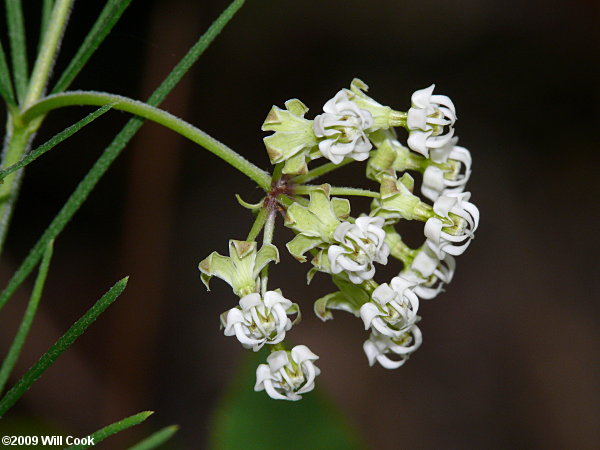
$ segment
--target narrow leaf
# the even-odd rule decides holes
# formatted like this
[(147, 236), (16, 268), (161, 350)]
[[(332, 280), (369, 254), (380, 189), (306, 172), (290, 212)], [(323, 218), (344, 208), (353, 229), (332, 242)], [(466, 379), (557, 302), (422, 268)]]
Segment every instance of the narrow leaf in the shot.
[[(48, 242), (59, 235), (87, 198), (90, 193), (107, 170), (142, 125), (144, 121), (138, 118), (132, 118), (114, 139), (77, 187), (29, 253), (21, 265), (13, 275), (0, 295), (0, 310), (31, 272), (41, 257)], [(244, 3), (244, 0), (235, 0), (219, 17), (187, 53), (150, 97), (148, 103), (154, 106), (160, 104), (207, 48)]]
[(1, 95), (8, 104), (15, 105), (14, 93), (12, 85), (11, 77), (9, 68), (6, 60), (6, 56), (1, 41), (0, 44), (0, 97)]
[(145, 411), (118, 421), (99, 430), (90, 435), (94, 444), (88, 445), (74, 445), (67, 448), (66, 450), (82, 450), (94, 446), (108, 437), (112, 435), (137, 425), (143, 422), (155, 412), (152, 411)]
[(18, 100), (21, 101), (25, 96), (28, 80), (28, 66), (26, 48), (25, 28), (24, 23), (22, 9), (21, 0), (5, 0), (7, 26), (9, 35), (15, 86), (17, 93)]
[(62, 92), (67, 88), (84, 66), (112, 29), (132, 0), (109, 0), (101, 12), (98, 18), (79, 49), (63, 73), (51, 93)]
[(54, 4), (54, 0), (43, 0), (42, 11), (40, 25), (40, 30), (38, 48), (38, 52), (39, 54), (43, 39), (43, 38), (48, 27), (49, 22)]
[(6, 356), (0, 369), (0, 394), (1, 394), (10, 375), (20, 355), (23, 346), (26, 340), (37, 310), (42, 294), (53, 250), (53, 241), (51, 241), (46, 248), (43, 257), (30, 299), (20, 326), (14, 338), (11, 346)]
[(162, 429), (155, 433), (154, 433), (147, 438), (141, 441), (137, 444), (129, 448), (129, 450), (150, 450), (156, 448), (164, 443), (174, 435), (178, 430), (178, 426), (170, 426)]
[(52, 346), (23, 376), (6, 394), (0, 401), (0, 419), (32, 385), (56, 360), (59, 356), (73, 344), (80, 335), (84, 333), (87, 329), (117, 298), (123, 291), (127, 285), (128, 277), (119, 281), (78, 320), (74, 323), (64, 335), (55, 342)]
[(88, 124), (108, 111), (111, 107), (111, 105), (105, 105), (90, 114), (73, 125), (60, 132), (49, 140), (32, 151), (19, 162), (3, 170), (0, 170), (0, 183), (8, 175), (26, 166), (74, 134)]

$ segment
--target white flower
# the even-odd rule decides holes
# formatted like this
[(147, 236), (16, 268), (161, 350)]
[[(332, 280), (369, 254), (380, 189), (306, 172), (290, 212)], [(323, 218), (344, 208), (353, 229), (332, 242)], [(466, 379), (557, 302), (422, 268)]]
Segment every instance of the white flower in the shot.
[(453, 145), (448, 153), (444, 162), (454, 170), (444, 170), (434, 165), (429, 165), (423, 175), (423, 181), (421, 191), (424, 196), (433, 201), (436, 201), (440, 195), (444, 195), (450, 193), (462, 193), (471, 175), (471, 158), (470, 153), (466, 148)]
[(401, 275), (407, 277), (417, 279), (418, 283), (414, 289), (415, 294), (420, 298), (425, 299), (433, 299), (441, 292), (446, 284), (450, 283), (454, 275), (456, 264), (455, 258), (450, 255), (446, 255), (441, 261), (426, 244), (417, 254), (414, 259), (409, 270)]
[(226, 336), (236, 336), (243, 346), (257, 351), (265, 344), (275, 344), (280, 342), (285, 338), (285, 334), (292, 326), (292, 322), (286, 314), (299, 312), (298, 306), (282, 296), (278, 291), (267, 291), (264, 296), (264, 300), (257, 292), (247, 295), (240, 299), (239, 306), (231, 309), (221, 315), (221, 322)]
[[(426, 244), (440, 260), (445, 258), (446, 255), (452, 255), (456, 256), (462, 254), (469, 245), (479, 222), (479, 212), (476, 206), (468, 201), (470, 197), (470, 192), (464, 193), (453, 193), (441, 196), (435, 202), (433, 208), (434, 212), (439, 216), (443, 217), (445, 222), (436, 217), (428, 219), (425, 225), (424, 233), (427, 238)], [(448, 223), (453, 223), (453, 230), (452, 234), (442, 230), (449, 227)], [(449, 212), (460, 218), (459, 223), (455, 223), (453, 219), (449, 217)]]
[(297, 345), (290, 351), (292, 352), (281, 350), (273, 352), (267, 357), (267, 364), (260, 364), (257, 369), (256, 374), (257, 380), (254, 390), (257, 391), (265, 390), (270, 397), (274, 399), (290, 400), (295, 401), (301, 399), (301, 394), (309, 392), (314, 388), (315, 377), (320, 374), (320, 369), (313, 364), (319, 357), (313, 353), (305, 345)]
[[(409, 131), (409, 135), (408, 144), (411, 149), (429, 158), (429, 151), (444, 147), (452, 138), (454, 133), (453, 126), (456, 120), (456, 113), (455, 108), (452, 102), (447, 96), (439, 95), (432, 95), (435, 85), (431, 85), (430, 87), (420, 90), (414, 92), (411, 98), (412, 106), (409, 110), (407, 116), (407, 127)], [(444, 127), (448, 127), (446, 133), (444, 133)]]
[[(422, 342), (422, 334), (419, 328), (415, 324), (399, 338), (393, 338), (379, 334), (373, 331), (368, 340), (364, 342), (363, 348), (371, 367), (378, 361), (384, 368), (391, 369), (395, 369), (403, 365), (408, 359), (412, 353), (418, 349)], [(389, 357), (394, 355), (394, 359)]]
[(345, 271), (353, 283), (359, 284), (366, 280), (372, 279), (375, 273), (374, 262), (386, 264), (389, 253), (389, 248), (385, 242), (385, 233), (382, 228), (384, 224), (384, 219), (380, 217), (359, 217), (354, 224), (347, 222), (343, 222), (334, 230), (333, 238), (341, 245), (331, 245), (327, 251), (332, 273), (336, 274)]
[(379, 333), (390, 337), (399, 338), (417, 321), (417, 313), (419, 305), (419, 299), (412, 289), (416, 285), (412, 281), (401, 277), (394, 277), (391, 282), (391, 288), (387, 283), (379, 286), (373, 291), (371, 301), (362, 305), (360, 309), (360, 315), (364, 323), (366, 329), (371, 328)]
[(358, 161), (362, 161), (368, 158), (372, 145), (364, 132), (373, 125), (373, 119), (371, 113), (365, 109), (361, 109), (349, 99), (348, 94), (345, 90), (341, 90), (324, 105), (324, 113), (315, 117), (313, 126), (315, 135), (320, 138), (326, 138), (317, 144), (323, 156), (336, 164), (341, 163), (344, 158), (352, 158)]

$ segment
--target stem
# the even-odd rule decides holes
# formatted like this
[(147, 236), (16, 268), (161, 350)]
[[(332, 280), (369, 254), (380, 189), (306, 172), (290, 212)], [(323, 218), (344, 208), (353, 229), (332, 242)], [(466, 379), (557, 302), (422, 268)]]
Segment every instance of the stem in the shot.
[[(10, 221), (14, 205), (16, 201), (23, 172), (24, 171), (20, 170), (5, 177), (0, 185), (0, 253), (1, 253)], [(7, 134), (2, 155), (2, 169), (9, 167), (19, 162), (25, 151), (29, 146), (30, 139), (32, 132), (26, 129), (14, 127), (12, 118), (8, 117)]]
[[(42, 95), (47, 85), (52, 65), (55, 58), (66, 23), (71, 6), (74, 0), (58, 0), (52, 12), (48, 29), (43, 38), (30, 83), (22, 104), (24, 108), (36, 102)], [(33, 135), (42, 122), (42, 117), (32, 122), (26, 127), (22, 126), (17, 115), (11, 114), (8, 119), (7, 126), (7, 136), (4, 143), (1, 168), (6, 168), (20, 161), (29, 148)], [(4, 183), (0, 187), (0, 254), (2, 250), (14, 205), (17, 198), (23, 171), (20, 171), (5, 178)]]
[(268, 191), (271, 184), (271, 178), (268, 173), (259, 168), (243, 157), (225, 145), (204, 132), (185, 121), (167, 112), (142, 102), (125, 97), (106, 93), (89, 91), (73, 91), (49, 96), (32, 106), (22, 114), (21, 120), (26, 123), (56, 108), (77, 105), (92, 105), (101, 106), (109, 104), (115, 109), (125, 111), (156, 122), (180, 134), (210, 151), (243, 173), (257, 183), (263, 190)]
[(263, 228), (267, 219), (268, 213), (268, 209), (264, 207), (260, 209), (260, 210), (250, 231), (245, 241), (254, 241), (260, 232)]
[[(276, 215), (276, 210), (272, 210), (268, 213), (268, 217), (264, 225), (263, 242), (263, 246), (266, 245), (271, 244), (273, 239), (274, 233), (274, 227)], [(267, 291), (268, 276), (269, 266), (267, 265), (261, 270), (261, 294), (264, 296)]]
[[(375, 198), (380, 198), (380, 193), (364, 189), (347, 187), (330, 187), (330, 195), (355, 196), (361, 196)], [(320, 186), (309, 185), (297, 186), (294, 191), (299, 194), (309, 194), (310, 192), (321, 188)]]
[(316, 168), (311, 170), (305, 174), (295, 177), (293, 180), (294, 183), (301, 184), (309, 182), (319, 177), (349, 164), (353, 162), (354, 160), (350, 158), (345, 158), (340, 164), (328, 163), (322, 165)]
[(74, 0), (57, 0), (50, 19), (47, 30), (44, 36), (40, 51), (33, 70), (28, 91), (22, 106), (25, 109), (37, 101), (42, 96), (47, 85), (49, 76), (54, 62), (67, 21)]

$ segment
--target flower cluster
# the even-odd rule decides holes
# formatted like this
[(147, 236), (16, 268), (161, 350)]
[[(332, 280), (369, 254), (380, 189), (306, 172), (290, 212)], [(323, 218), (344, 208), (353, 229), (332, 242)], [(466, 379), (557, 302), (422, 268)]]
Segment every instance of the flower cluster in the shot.
[[(284, 225), (296, 234), (286, 245), (290, 254), (299, 261), (312, 263), (307, 278), (309, 283), (317, 273), (327, 274), (338, 289), (314, 302), (314, 312), (324, 321), (332, 319), (332, 310), (347, 311), (361, 319), (369, 335), (363, 346), (369, 364), (391, 369), (401, 367), (422, 343), (422, 333), (418, 326), (420, 300), (436, 298), (453, 279), (457, 257), (467, 249), (479, 224), (479, 212), (464, 189), (471, 173), (471, 157), (468, 150), (457, 145), (454, 127), (457, 119), (455, 106), (447, 96), (434, 94), (434, 85), (414, 92), (408, 112), (397, 111), (374, 100), (366, 94), (368, 87), (356, 78), (348, 89), (342, 89), (326, 102), (321, 113), (312, 120), (305, 117), (309, 109), (298, 99), (286, 101), (284, 110), (274, 105), (263, 124), (263, 130), (273, 132), (263, 139), (271, 162), (275, 165), (271, 188), (257, 205), (239, 202), (256, 213), (256, 220), (246, 241), (230, 241), (228, 258), (214, 252), (199, 265), (206, 287), (213, 275), (227, 282), (240, 302), (220, 316), (225, 336), (235, 336), (243, 347), (257, 351), (266, 346), (270, 351), (265, 363), (257, 366), (255, 391), (263, 390), (274, 399), (296, 400), (313, 389), (319, 370), (315, 365), (318, 356), (302, 344), (288, 349), (288, 333), (300, 320), (300, 308), (278, 290), (268, 290), (268, 267), (279, 260), (279, 251), (272, 243), (274, 226), (280, 211), (284, 218)], [(377, 190), (306, 184), (312, 180), (353, 161), (365, 162), (366, 177), (379, 185)], [(414, 249), (404, 243), (397, 229), (403, 219), (423, 222), (423, 245)], [(339, 196), (366, 196), (372, 199), (370, 210), (352, 217), (350, 201)], [(375, 280), (378, 267), (391, 261), (400, 263), (391, 280), (379, 283)], [(414, 193), (414, 173), (422, 175), (421, 193), (427, 202)], [(395, 127), (404, 127), (408, 133), (407, 145), (400, 144)], [(312, 168), (308, 167), (321, 157), (329, 161)], [(264, 238), (260, 248), (255, 239), (263, 228)]]

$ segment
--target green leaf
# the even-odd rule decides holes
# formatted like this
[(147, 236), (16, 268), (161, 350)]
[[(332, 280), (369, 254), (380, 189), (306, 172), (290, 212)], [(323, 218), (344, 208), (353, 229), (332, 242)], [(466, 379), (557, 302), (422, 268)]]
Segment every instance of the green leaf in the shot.
[(49, 22), (51, 17), (52, 10), (54, 5), (54, 0), (43, 0), (42, 11), (41, 15), (40, 28), (39, 40), (38, 47), (38, 53), (40, 52), (43, 41), (44, 36), (48, 27)]
[(63, 73), (51, 93), (62, 92), (68, 87), (106, 37), (129, 5), (132, 0), (109, 0), (106, 4), (81, 46)]
[(129, 450), (150, 450), (156, 448), (164, 443), (174, 435), (178, 430), (178, 426), (170, 426), (164, 428), (153, 434), (147, 438), (141, 441), (137, 444), (129, 448)]
[(305, 394), (299, 402), (292, 402), (271, 399), (265, 392), (254, 392), (256, 367), (266, 359), (266, 352), (262, 351), (257, 354), (248, 355), (242, 366), (237, 378), (223, 397), (214, 415), (210, 448), (217, 450), (255, 449), (268, 450), (303, 450), (310, 449), (345, 450), (366, 448), (340, 411), (326, 399), (324, 395), (318, 391)]
[[(35, 267), (39, 261), (49, 241), (57, 237), (62, 231), (87, 198), (89, 194), (142, 125), (145, 122), (137, 117), (129, 120), (123, 129), (114, 139), (77, 187), (29, 253), (21, 265), (13, 275), (0, 295), (0, 310)], [(187, 53), (150, 97), (147, 102), (152, 105), (160, 104), (207, 48), (244, 3), (244, 0), (235, 0), (217, 19)]]
[(74, 445), (67, 448), (67, 450), (82, 450), (94, 446), (108, 437), (129, 428), (137, 425), (143, 422), (155, 412), (152, 411), (145, 411), (131, 416), (109, 425), (97, 431), (90, 435), (94, 443), (91, 445)]
[(17, 163), (3, 170), (0, 170), (0, 181), (10, 174), (26, 166), (63, 141), (70, 137), (85, 126), (108, 111), (111, 107), (111, 105), (105, 105), (71, 126), (62, 131), (46, 142), (30, 152), (27, 156)]
[(0, 94), (8, 104), (13, 105), (15, 104), (14, 93), (12, 85), (11, 77), (2, 43), (0, 41)]
[(0, 369), (0, 395), (20, 355), (23, 346), (26, 340), (37, 310), (42, 294), (50, 263), (53, 251), (53, 241), (51, 241), (46, 248), (39, 270), (30, 299), (19, 328), (14, 338), (11, 346), (4, 360)]
[(80, 335), (84, 333), (87, 329), (117, 298), (123, 291), (127, 284), (128, 278), (126, 277), (118, 282), (105, 294), (78, 320), (73, 324), (65, 334), (54, 343), (51, 347), (23, 376), (6, 394), (0, 401), (0, 418), (6, 413), (31, 386), (56, 360), (59, 356), (73, 344)]
[(26, 47), (25, 29), (22, 10), (21, 0), (5, 0), (7, 26), (9, 35), (15, 86), (17, 93), (18, 100), (21, 101), (25, 97), (28, 81), (28, 65)]

